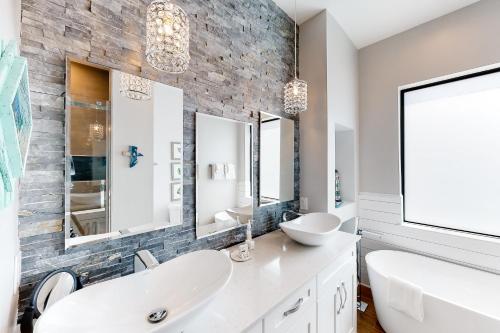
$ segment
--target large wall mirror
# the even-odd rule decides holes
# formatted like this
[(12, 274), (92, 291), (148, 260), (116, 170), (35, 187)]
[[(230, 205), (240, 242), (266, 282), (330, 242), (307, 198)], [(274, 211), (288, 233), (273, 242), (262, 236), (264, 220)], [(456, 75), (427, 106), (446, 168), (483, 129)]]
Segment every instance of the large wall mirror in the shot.
[(293, 120), (266, 113), (260, 112), (260, 188), (259, 205), (267, 205), (294, 200), (294, 137), (295, 125)]
[(253, 172), (252, 131), (252, 124), (204, 114), (196, 113), (196, 233), (198, 238), (204, 237), (239, 227), (247, 223), (253, 216)]
[(118, 237), (182, 224), (183, 132), (183, 90), (107, 68), (93, 65), (73, 59), (67, 59), (66, 134), (65, 230), (67, 247), (102, 239)]

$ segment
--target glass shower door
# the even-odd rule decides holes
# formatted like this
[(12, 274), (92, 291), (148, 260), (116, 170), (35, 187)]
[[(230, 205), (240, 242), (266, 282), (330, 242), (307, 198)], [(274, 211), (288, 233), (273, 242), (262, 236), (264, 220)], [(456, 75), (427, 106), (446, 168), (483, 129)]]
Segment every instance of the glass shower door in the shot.
[(104, 234), (110, 232), (109, 221), (109, 199), (108, 192), (109, 158), (108, 153), (110, 144), (109, 140), (110, 106), (109, 101), (100, 101), (90, 102), (84, 98), (76, 100), (67, 100), (69, 121), (67, 130), (66, 189), (69, 199), (66, 203), (66, 218), (72, 222), (69, 232), (71, 238)]

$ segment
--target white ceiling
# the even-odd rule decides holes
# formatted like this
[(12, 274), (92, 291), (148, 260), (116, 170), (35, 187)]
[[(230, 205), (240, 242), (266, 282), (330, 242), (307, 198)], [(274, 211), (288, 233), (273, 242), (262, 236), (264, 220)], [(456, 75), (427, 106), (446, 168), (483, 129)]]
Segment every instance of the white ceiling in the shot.
[[(297, 0), (297, 21), (299, 25), (315, 15), (324, 9), (329, 11), (358, 48), (366, 46), (409, 29), (474, 3), (480, 0)], [(294, 0), (274, 0), (276, 4), (284, 10), (290, 17), (294, 18)]]

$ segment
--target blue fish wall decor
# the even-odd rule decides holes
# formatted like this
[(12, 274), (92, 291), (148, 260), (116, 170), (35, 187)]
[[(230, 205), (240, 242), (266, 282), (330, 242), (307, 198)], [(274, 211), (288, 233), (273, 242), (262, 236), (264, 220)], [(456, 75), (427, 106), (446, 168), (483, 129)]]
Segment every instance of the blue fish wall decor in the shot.
[(129, 157), (129, 167), (131, 168), (135, 167), (138, 163), (138, 158), (144, 156), (143, 154), (138, 152), (138, 147), (136, 146), (130, 145), (127, 152), (123, 152), (123, 155)]

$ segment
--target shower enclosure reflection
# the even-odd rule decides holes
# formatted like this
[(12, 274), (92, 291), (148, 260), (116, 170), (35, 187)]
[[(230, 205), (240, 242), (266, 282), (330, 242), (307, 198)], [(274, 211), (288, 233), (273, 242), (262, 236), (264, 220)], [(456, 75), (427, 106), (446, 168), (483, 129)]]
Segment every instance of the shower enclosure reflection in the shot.
[(100, 68), (87, 66), (77, 62), (70, 62), (68, 74), (67, 118), (69, 125), (67, 129), (67, 154), (67, 161), (66, 176), (70, 179), (69, 188), (69, 200), (66, 200), (67, 219), (71, 220), (68, 237), (95, 235), (109, 232), (109, 216), (107, 191), (108, 185), (107, 179), (108, 167), (107, 153), (109, 142), (108, 128), (110, 119), (109, 104), (110, 98), (109, 71)]
[(68, 58), (67, 65), (66, 127), (66, 173), (65, 218), (66, 247), (104, 238), (115, 237), (182, 224), (182, 177), (183, 97), (182, 90), (107, 68)]

